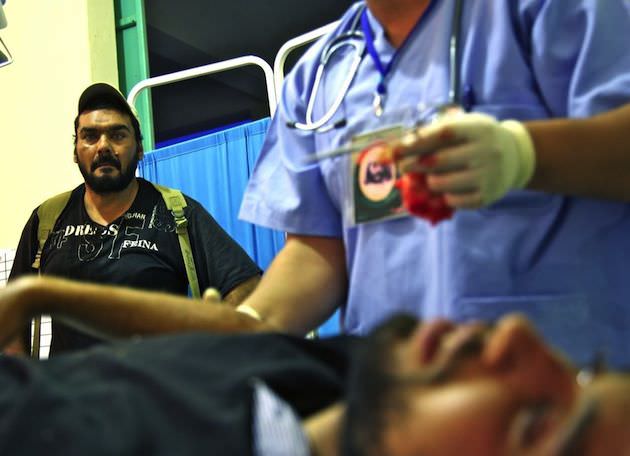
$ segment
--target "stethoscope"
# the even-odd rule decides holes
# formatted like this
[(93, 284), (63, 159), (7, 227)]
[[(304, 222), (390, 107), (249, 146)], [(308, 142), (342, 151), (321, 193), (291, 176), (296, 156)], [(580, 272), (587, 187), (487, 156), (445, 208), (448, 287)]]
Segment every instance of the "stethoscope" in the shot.
[[(295, 121), (287, 122), (288, 127), (308, 132), (324, 133), (334, 129), (341, 128), (346, 125), (346, 119), (342, 119), (331, 124), (330, 121), (339, 109), (357, 72), (366, 50), (365, 35), (360, 28), (360, 19), (366, 6), (362, 5), (357, 11), (348, 31), (339, 35), (325, 46), (321, 54), (314, 81), (308, 100), (304, 123)], [(313, 120), (313, 110), (322, 77), (328, 62), (334, 53), (347, 46), (354, 48), (354, 55), (347, 75), (342, 84), (338, 93), (331, 106), (319, 120)], [(451, 33), (449, 43), (449, 58), (450, 74), (448, 100), (448, 104), (456, 104), (460, 99), (459, 81), (460, 77), (460, 66), (458, 53), (461, 25), (463, 0), (456, 0), (452, 21)]]

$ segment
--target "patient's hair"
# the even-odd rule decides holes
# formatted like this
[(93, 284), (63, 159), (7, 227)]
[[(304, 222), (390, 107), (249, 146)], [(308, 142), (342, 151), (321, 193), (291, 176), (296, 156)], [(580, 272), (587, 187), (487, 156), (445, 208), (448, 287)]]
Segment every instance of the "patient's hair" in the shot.
[(346, 393), (347, 405), (341, 440), (342, 452), (345, 456), (374, 455), (380, 454), (382, 434), (387, 422), (388, 418), (400, 411), (404, 406), (398, 393), (397, 378), (393, 371), (392, 360), (392, 348), (398, 343), (408, 338), (417, 326), (417, 318), (406, 315), (399, 315), (391, 319), (373, 331), (364, 344), (356, 353), (348, 380)]

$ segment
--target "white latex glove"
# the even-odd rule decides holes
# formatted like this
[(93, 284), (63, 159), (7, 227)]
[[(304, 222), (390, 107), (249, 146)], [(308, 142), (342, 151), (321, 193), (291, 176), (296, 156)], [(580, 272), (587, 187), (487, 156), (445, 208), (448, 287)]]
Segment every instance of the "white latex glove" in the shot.
[(500, 122), (488, 115), (477, 113), (463, 113), (457, 115), (445, 116), (426, 126), (421, 128), (413, 144), (406, 143), (404, 155), (421, 155), (419, 159), (404, 159), (402, 163), (403, 172), (415, 171), (427, 173), (427, 184), (431, 191), (444, 194), (447, 205), (457, 208), (476, 208), (488, 205), (504, 196), (511, 189), (523, 188), (531, 179), (535, 164), (535, 151), (530, 135), (520, 122), (512, 120)]

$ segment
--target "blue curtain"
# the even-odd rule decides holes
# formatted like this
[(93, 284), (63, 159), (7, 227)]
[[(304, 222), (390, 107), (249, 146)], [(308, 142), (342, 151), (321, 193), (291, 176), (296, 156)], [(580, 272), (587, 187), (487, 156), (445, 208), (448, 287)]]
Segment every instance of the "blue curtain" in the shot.
[(139, 175), (152, 182), (176, 188), (200, 202), (226, 231), (242, 246), (264, 271), (285, 242), (283, 233), (255, 226), (249, 223), (238, 220), (238, 213), (245, 186), (259, 154), (269, 122), (268, 118), (228, 129), (166, 147), (147, 153), (139, 165)]

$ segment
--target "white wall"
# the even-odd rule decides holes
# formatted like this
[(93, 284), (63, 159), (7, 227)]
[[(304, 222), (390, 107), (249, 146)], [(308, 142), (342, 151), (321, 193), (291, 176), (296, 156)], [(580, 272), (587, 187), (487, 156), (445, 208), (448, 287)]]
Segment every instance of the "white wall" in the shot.
[(105, 81), (116, 84), (118, 79), (116, 53), (113, 0), (7, 0), (4, 8), (8, 26), (0, 34), (13, 55), (14, 63), (0, 70), (0, 218), (0, 248), (16, 247), (24, 224), (32, 211), (40, 202), (50, 196), (78, 185), (82, 180), (72, 158), (73, 121), (76, 114), (77, 101), (82, 89), (92, 82)]

